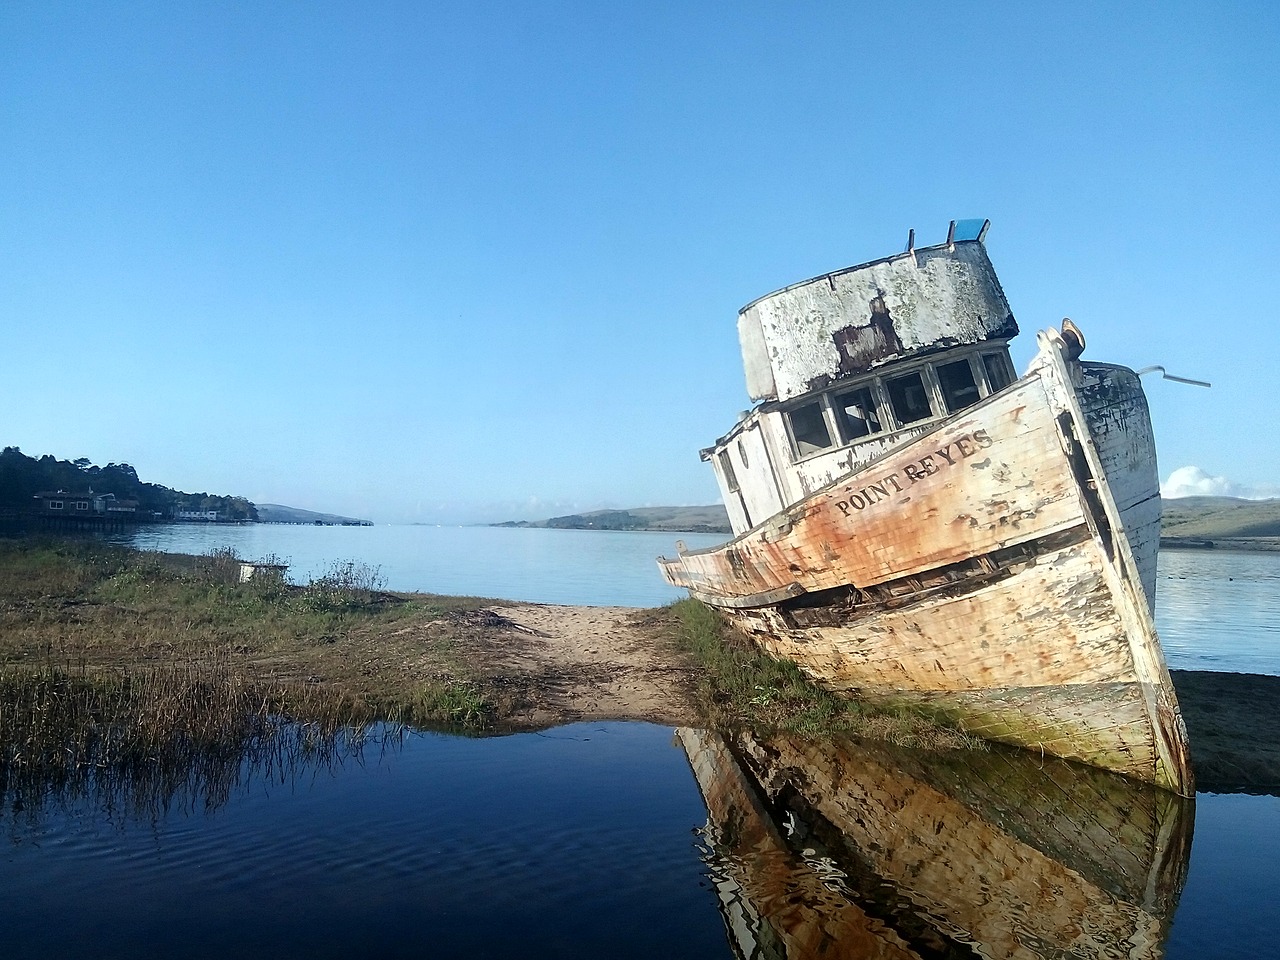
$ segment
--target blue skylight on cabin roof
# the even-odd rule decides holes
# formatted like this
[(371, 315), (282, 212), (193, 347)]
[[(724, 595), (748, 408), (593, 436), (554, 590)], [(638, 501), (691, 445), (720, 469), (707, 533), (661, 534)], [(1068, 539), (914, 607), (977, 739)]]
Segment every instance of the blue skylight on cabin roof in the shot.
[(953, 240), (959, 242), (980, 239), (984, 225), (987, 221), (981, 217), (977, 219), (965, 219), (956, 221)]

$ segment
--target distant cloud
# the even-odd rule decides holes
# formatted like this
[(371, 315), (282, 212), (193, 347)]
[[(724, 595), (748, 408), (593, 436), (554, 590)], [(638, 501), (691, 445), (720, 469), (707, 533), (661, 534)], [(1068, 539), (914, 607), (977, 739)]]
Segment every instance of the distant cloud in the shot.
[(1162, 496), (1169, 499), (1194, 496), (1226, 496), (1247, 499), (1266, 499), (1280, 495), (1280, 488), (1273, 485), (1266, 485), (1259, 487), (1251, 487), (1235, 483), (1224, 476), (1212, 476), (1198, 466), (1184, 466), (1174, 470), (1160, 487)]

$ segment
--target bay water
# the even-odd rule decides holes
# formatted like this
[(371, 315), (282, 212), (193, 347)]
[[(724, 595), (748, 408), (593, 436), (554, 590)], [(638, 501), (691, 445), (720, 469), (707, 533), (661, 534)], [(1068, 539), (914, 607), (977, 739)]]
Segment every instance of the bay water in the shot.
[(275, 556), (290, 564), (288, 575), (294, 583), (304, 583), (340, 562), (353, 561), (378, 568), (390, 590), (594, 606), (658, 606), (677, 599), (685, 593), (664, 584), (654, 561), (661, 554), (674, 556), (678, 539), (692, 549), (724, 542), (724, 535), (469, 526), (465, 527), (410, 525), (358, 526), (169, 524), (147, 527), (113, 538), (141, 549), (201, 555), (228, 546), (245, 560)]
[[(378, 728), (369, 742), (314, 763), (243, 764), (232, 791), (212, 799), (192, 789), (135, 809), (114, 808), (91, 795), (9, 806), (0, 813), (8, 840), (0, 864), (0, 957), (146, 956), (727, 957), (742, 954), (740, 934), (751, 918), (737, 911), (709, 831), (708, 806), (673, 731), (647, 724), (596, 723), (480, 740)], [(198, 554), (229, 545), (246, 558), (287, 557), (296, 582), (320, 574), (333, 562), (352, 560), (380, 568), (389, 588), (558, 603), (652, 607), (680, 596), (662, 583), (652, 559), (682, 539), (692, 548), (720, 541), (719, 536), (467, 527), (190, 527), (144, 529), (131, 539), (138, 547)], [(1221, 957), (1267, 956), (1280, 915), (1280, 797), (1199, 795), (1185, 885), (1168, 936), (1079, 950), (1080, 956)], [(1280, 673), (1280, 557), (1275, 554), (1163, 552), (1157, 594), (1157, 621), (1171, 668)]]

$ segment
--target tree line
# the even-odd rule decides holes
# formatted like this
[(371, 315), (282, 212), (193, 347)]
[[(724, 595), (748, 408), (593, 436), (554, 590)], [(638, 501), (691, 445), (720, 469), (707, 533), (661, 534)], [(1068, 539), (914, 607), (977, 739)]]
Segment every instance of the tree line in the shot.
[(178, 510), (216, 511), (222, 520), (258, 520), (255, 504), (242, 497), (183, 492), (158, 484), (141, 482), (134, 467), (126, 463), (110, 463), (105, 466), (94, 465), (89, 459), (59, 460), (47, 454), (37, 459), (23, 454), (17, 446), (9, 446), (0, 451), (0, 514), (22, 515), (32, 512), (37, 493), (62, 490), (70, 494), (82, 494), (91, 490), (96, 494), (114, 494), (117, 500), (133, 500), (138, 502), (137, 513), (140, 518), (171, 519)]

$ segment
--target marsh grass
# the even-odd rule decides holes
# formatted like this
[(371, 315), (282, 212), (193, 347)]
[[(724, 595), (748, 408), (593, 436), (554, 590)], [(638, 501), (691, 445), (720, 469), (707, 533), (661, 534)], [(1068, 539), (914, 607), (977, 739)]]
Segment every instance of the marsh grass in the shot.
[(489, 697), (477, 683), (465, 681), (447, 680), (436, 680), (422, 684), (413, 701), (394, 713), (394, 719), (409, 723), (429, 721), (450, 726), (470, 729), (487, 727), (494, 717), (496, 711)]
[(176, 804), (184, 808), (217, 808), (252, 773), (288, 780), (306, 765), (330, 765), (362, 750), (372, 728), (369, 711), (339, 694), (306, 688), (264, 688), (222, 669), (187, 667), (91, 674), (82, 668), (52, 667), (38, 671), (0, 667), (0, 814), (34, 821), (50, 805), (65, 807), (84, 800), (109, 816), (155, 818)]
[(86, 800), (110, 815), (155, 817), (173, 805), (216, 808), (254, 771), (277, 779), (293, 776), (307, 765), (335, 763), (360, 752), (374, 729), (383, 740), (412, 724), (475, 734), (489, 728), (495, 707), (456, 651), (457, 626), (490, 601), (387, 593), (379, 569), (344, 560), (302, 587), (268, 574), (240, 583), (240, 558), (228, 549), (197, 557), (140, 552), (84, 541), (0, 542), (0, 812), (33, 818), (48, 806)]
[(198, 683), (217, 684), (236, 677), (252, 677), (254, 690), (289, 691), (289, 703), (300, 709), (319, 703), (297, 692), (321, 689), (342, 697), (369, 716), (425, 725), (484, 726), (494, 711), (457, 649), (460, 632), (449, 619), (495, 602), (476, 599), (387, 592), (379, 569), (350, 561), (339, 562), (306, 585), (296, 586), (279, 576), (257, 576), (239, 583), (240, 559), (229, 549), (198, 557), (142, 552), (89, 541), (0, 542), (0, 670), (24, 669), (45, 676), (72, 663), (83, 680), (110, 679), (122, 670), (130, 678), (183, 675), (189, 696), (197, 696)]
[(674, 644), (696, 662), (700, 678), (696, 694), (698, 707), (708, 725), (715, 728), (746, 726), (765, 732), (789, 732), (807, 736), (849, 734), (882, 740), (902, 746), (934, 748), (981, 747), (981, 742), (910, 709), (879, 706), (837, 696), (813, 684), (794, 664), (768, 656), (734, 628), (716, 610), (689, 598), (671, 605), (676, 621)]

